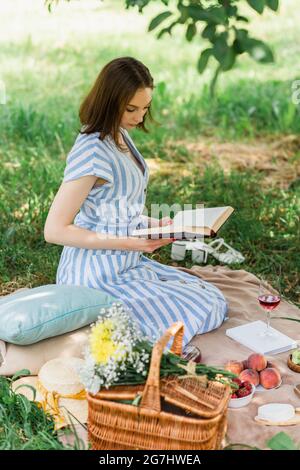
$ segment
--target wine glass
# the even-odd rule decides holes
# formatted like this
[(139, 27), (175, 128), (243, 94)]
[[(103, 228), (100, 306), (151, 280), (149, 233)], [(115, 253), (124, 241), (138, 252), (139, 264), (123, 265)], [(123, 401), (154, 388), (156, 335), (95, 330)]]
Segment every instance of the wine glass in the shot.
[(261, 336), (268, 337), (277, 337), (276, 333), (270, 328), (271, 312), (277, 308), (280, 303), (281, 299), (281, 295), (280, 280), (278, 276), (269, 277), (267, 282), (265, 279), (260, 279), (258, 298), (259, 303), (264, 310), (267, 314), (267, 325), (265, 331), (261, 332)]

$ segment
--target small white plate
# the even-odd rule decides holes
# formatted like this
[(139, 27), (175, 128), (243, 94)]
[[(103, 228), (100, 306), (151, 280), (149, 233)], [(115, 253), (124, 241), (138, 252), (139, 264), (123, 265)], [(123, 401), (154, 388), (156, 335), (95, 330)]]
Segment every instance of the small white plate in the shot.
[(259, 384), (260, 385), (256, 386), (256, 391), (259, 392), (268, 392), (275, 389), (279, 388), (282, 384), (282, 380), (281, 380), (278, 386), (273, 388), (269, 389), (264, 388), (263, 386)]

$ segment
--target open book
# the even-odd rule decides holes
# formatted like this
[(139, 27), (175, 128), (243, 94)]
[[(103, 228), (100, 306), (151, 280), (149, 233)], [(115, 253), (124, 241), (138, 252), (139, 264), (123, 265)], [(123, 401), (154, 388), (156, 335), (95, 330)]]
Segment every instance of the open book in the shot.
[(168, 226), (134, 230), (131, 236), (151, 239), (166, 238), (186, 239), (208, 237), (214, 237), (220, 228), (229, 217), (234, 210), (231, 206), (225, 206), (227, 207), (206, 208), (202, 208), (190, 210), (180, 211), (176, 214), (173, 220), (173, 224)]

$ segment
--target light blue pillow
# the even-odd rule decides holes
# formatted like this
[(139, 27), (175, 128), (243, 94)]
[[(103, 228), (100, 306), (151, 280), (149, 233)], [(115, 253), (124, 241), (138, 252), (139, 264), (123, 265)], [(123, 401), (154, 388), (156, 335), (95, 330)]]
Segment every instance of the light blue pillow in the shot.
[(21, 345), (25, 345), (32, 344), (47, 338), (57, 336), (78, 329), (94, 322), (100, 314), (100, 309), (109, 306), (114, 302), (118, 300), (110, 295), (99, 290), (81, 286), (50, 284), (14, 293), (0, 298), (0, 339), (10, 343)]

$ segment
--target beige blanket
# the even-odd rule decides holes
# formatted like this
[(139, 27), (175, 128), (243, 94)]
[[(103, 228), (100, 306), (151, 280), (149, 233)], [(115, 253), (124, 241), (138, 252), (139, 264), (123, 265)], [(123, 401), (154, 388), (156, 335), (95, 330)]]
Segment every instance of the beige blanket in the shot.
[[(203, 335), (196, 336), (191, 342), (201, 349), (203, 362), (212, 365), (223, 365), (229, 360), (245, 360), (252, 351), (230, 339), (225, 334), (226, 329), (259, 319), (264, 320), (264, 315), (257, 301), (257, 289), (259, 281), (256, 276), (243, 270), (234, 271), (225, 266), (209, 266), (203, 267), (195, 266), (191, 269), (181, 268), (185, 271), (198, 276), (216, 285), (224, 294), (229, 303), (229, 319), (219, 329)], [(261, 392), (257, 392), (249, 405), (239, 409), (228, 409), (228, 422), (227, 441), (231, 443), (241, 443), (266, 449), (266, 441), (278, 432), (283, 431), (289, 434), (300, 445), (300, 425), (288, 426), (267, 426), (259, 424), (254, 421), (258, 406), (268, 403), (289, 403), (300, 408), (300, 399), (293, 390), (294, 384), (300, 383), (300, 375), (287, 368), (287, 359), (290, 353), (287, 352), (267, 357), (278, 365), (282, 376), (282, 385), (277, 389)], [(272, 326), (296, 340), (300, 343), (300, 323), (272, 318)], [(295, 306), (283, 300), (274, 315), (278, 316), (286, 316), (300, 319), (300, 310)]]
[[(202, 352), (203, 362), (212, 365), (223, 365), (229, 360), (245, 360), (251, 352), (248, 348), (242, 346), (225, 336), (226, 329), (259, 319), (264, 320), (264, 315), (257, 302), (257, 287), (259, 282), (257, 277), (243, 270), (233, 270), (223, 266), (195, 266), (191, 269), (178, 268), (198, 276), (216, 285), (224, 294), (229, 303), (229, 319), (219, 329), (203, 335), (197, 336), (191, 341), (199, 346)], [(258, 406), (271, 402), (288, 403), (300, 407), (300, 400), (293, 391), (293, 385), (300, 382), (300, 375), (291, 371), (286, 364), (289, 353), (287, 352), (269, 358), (278, 364), (283, 379), (281, 387), (275, 390), (256, 393), (251, 403), (246, 407), (236, 410), (228, 409), (228, 424), (227, 441), (231, 443), (244, 443), (266, 449), (266, 441), (280, 431), (285, 431), (300, 445), (300, 425), (288, 426), (281, 427), (260, 425), (254, 421)], [(29, 346), (6, 345), (7, 349), (5, 360), (0, 368), (0, 375), (9, 375), (22, 368), (30, 368), (32, 375), (36, 374), (43, 363), (50, 359), (60, 356), (81, 356), (82, 349), (89, 327), (81, 329), (55, 338), (51, 338)], [(273, 319), (273, 326), (300, 342), (300, 323)], [(276, 316), (288, 316), (300, 318), (299, 308), (283, 300), (276, 312)]]

